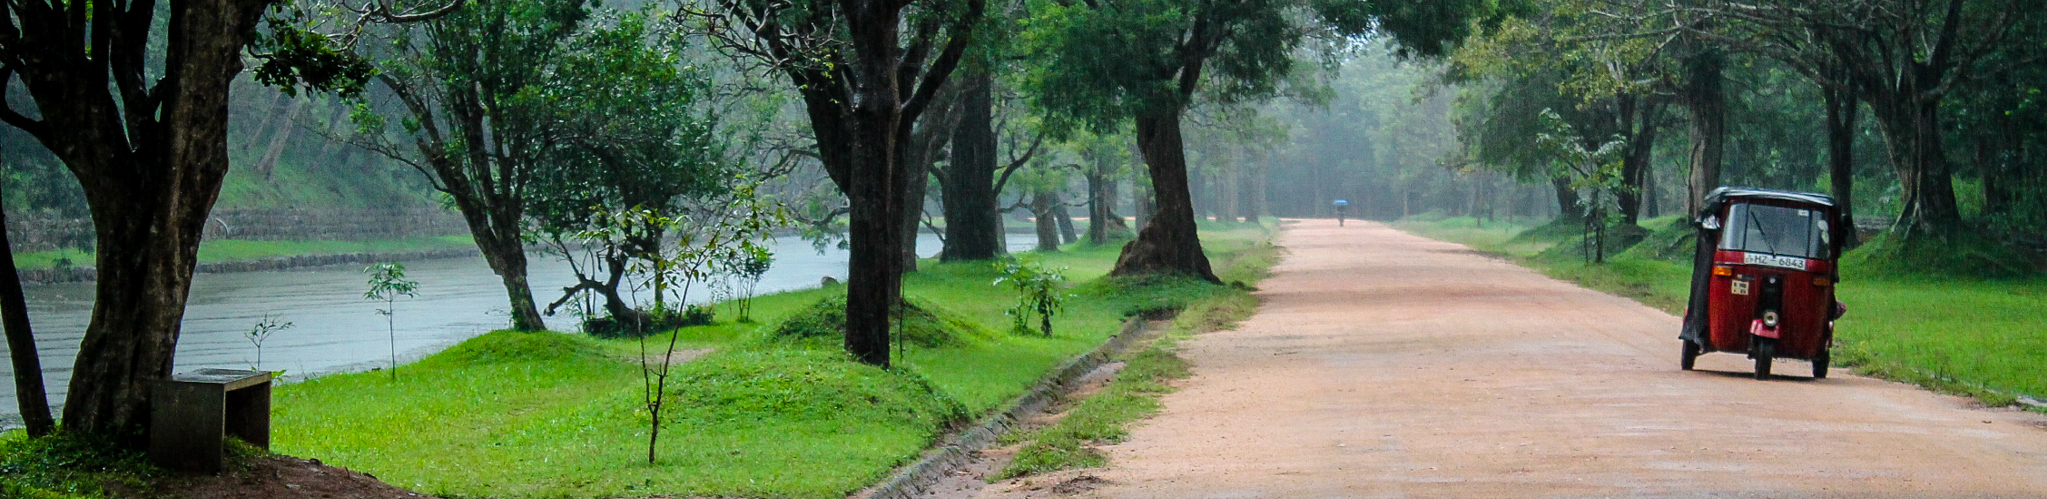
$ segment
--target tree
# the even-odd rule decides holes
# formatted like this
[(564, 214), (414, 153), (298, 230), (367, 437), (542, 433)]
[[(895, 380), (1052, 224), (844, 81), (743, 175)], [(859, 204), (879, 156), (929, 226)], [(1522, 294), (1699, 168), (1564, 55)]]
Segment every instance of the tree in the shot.
[(4, 329), (9, 352), (19, 413), (22, 417), (24, 428), (30, 436), (48, 435), (56, 429), (48, 402), (39, 354), (32, 329), (11, 242), (5, 228), (5, 212), (0, 209), (0, 329)]
[(2037, 21), (2047, 8), (2039, 2), (2020, 0), (1779, 0), (1740, 3), (1712, 0), (1670, 4), (1671, 24), (1699, 36), (1786, 62), (1823, 87), (1846, 89), (1868, 104), (1887, 141), (1888, 151), (1901, 183), (1901, 209), (1892, 231), (1899, 240), (1909, 242), (1926, 235), (1939, 238), (1958, 227), (1960, 219), (1941, 124), (1941, 105), (1958, 87), (1998, 70), (1979, 67), (1980, 62), (2017, 46), (2012, 41), (2022, 23)]
[(1091, 244), (1106, 244), (1109, 240), (1130, 237), (1130, 229), (1121, 216), (1115, 213), (1119, 178), (1124, 176), (1124, 168), (1130, 159), (1126, 145), (1130, 139), (1124, 135), (1107, 135), (1085, 134), (1068, 141), (1081, 161), (1080, 170), (1086, 184), (1087, 193), (1086, 200), (1089, 222), (1086, 239)]
[(358, 145), (405, 164), (422, 173), (437, 191), (444, 192), (466, 221), (473, 239), (508, 294), (513, 330), (536, 331), (546, 328), (528, 284), (525, 233), (532, 185), (547, 153), (567, 134), (564, 121), (556, 119), (547, 90), (566, 62), (569, 45), (590, 15), (584, 0), (514, 0), (482, 3), (420, 24), (391, 27), (384, 35), (376, 79), (400, 105), (399, 119), (412, 147), (401, 146), (382, 130), (387, 120), (366, 103), (355, 116), (363, 132), (354, 136)]
[[(995, 97), (997, 83), (983, 61), (971, 61), (958, 82), (961, 89), (959, 121), (954, 133), (950, 158), (946, 167), (932, 170), (941, 185), (941, 200), (947, 224), (941, 260), (949, 262), (993, 259), (1006, 252), (999, 200), (1013, 174), (1037, 157), (1044, 142), (1044, 135), (1028, 129), (1017, 116), (1006, 116), (999, 123), (995, 115), (1014, 106), (997, 105)], [(1001, 140), (1009, 138), (1009, 159), (1000, 158)]]
[[(1426, 55), (1441, 54), (1448, 43), (1464, 38), (1471, 20), (1493, 7), (1485, 1), (1328, 1), (1250, 0), (1207, 2), (1176, 0), (1114, 0), (1072, 4), (1042, 2), (1035, 4), (1026, 39), (1035, 41), (1028, 54), (1034, 68), (1028, 77), (1035, 104), (1056, 124), (1108, 132), (1130, 119), (1155, 192), (1156, 211), (1120, 255), (1112, 275), (1176, 272), (1216, 281), (1197, 236), (1180, 119), (1207, 82), (1209, 98), (1224, 103), (1274, 96), (1293, 67), (1293, 58), (1305, 35), (1316, 30), (1341, 37), (1360, 36), (1372, 28), (1406, 42), (1409, 50)], [(1305, 27), (1294, 20), (1313, 17), (1317, 24)]]
[[(725, 263), (748, 257), (762, 250), (755, 241), (770, 237), (770, 231), (786, 223), (780, 208), (765, 203), (757, 193), (758, 183), (741, 183), (677, 208), (672, 216), (658, 214), (648, 209), (630, 209), (605, 215), (601, 219), (611, 222), (610, 226), (592, 230), (620, 230), (639, 231), (632, 226), (659, 225), (675, 235), (672, 243), (661, 241), (661, 248), (641, 264), (652, 269), (640, 268), (658, 299), (672, 288), (679, 290), (678, 307), (685, 319), (696, 314), (709, 323), (708, 310), (687, 305), (689, 290), (727, 268)], [(670, 376), (679, 334), (671, 334), (665, 350), (657, 356), (650, 356), (647, 347), (647, 334), (636, 334), (639, 342), (643, 384), (643, 404), (649, 415), (649, 440), (647, 458), (650, 465), (656, 462), (662, 412), (667, 401), (665, 383)], [(668, 315), (671, 311), (657, 307), (656, 316)]]
[(622, 231), (591, 231), (604, 223), (603, 215), (636, 209), (661, 217), (672, 216), (686, 197), (714, 194), (729, 180), (728, 144), (719, 130), (719, 116), (704, 107), (711, 81), (683, 60), (681, 40), (656, 35), (644, 13), (616, 13), (610, 26), (593, 27), (572, 37), (557, 69), (540, 85), (546, 111), (557, 124), (535, 164), (529, 211), (542, 237), (569, 260), (578, 281), (543, 310), (551, 315), (558, 306), (588, 292), (603, 298), (607, 327), (622, 331), (640, 331), (650, 317), (627, 304), (619, 289), (630, 268), (655, 256), (668, 232), (664, 224), (639, 224)]
[(790, 2), (715, 1), (711, 12), (684, 5), (683, 18), (698, 21), (699, 31), (721, 41), (720, 47), (784, 76), (802, 97), (824, 169), (849, 200), (848, 229), (850, 246), (845, 348), (863, 363), (889, 366), (889, 316), (901, 299), (904, 193), (913, 180), (907, 173), (908, 138), (918, 120), (958, 65), (986, 8), (984, 0), (944, 3), (933, 0), (809, 0)]
[(1005, 313), (1013, 318), (1012, 330), (1019, 334), (1030, 334), (1029, 317), (1034, 314), (1040, 319), (1039, 333), (1048, 338), (1053, 334), (1052, 318), (1064, 307), (1064, 283), (1066, 279), (1063, 273), (1067, 268), (1047, 269), (1038, 261), (1025, 258), (1012, 260), (995, 264), (1000, 276), (992, 283), (998, 286), (1007, 285), (1018, 293), (1018, 302)]
[(415, 297), (419, 282), (405, 278), (404, 265), (396, 262), (376, 264), (365, 268), (362, 272), (370, 276), (367, 281), (368, 289), (364, 295), (365, 300), (386, 301), (385, 308), (376, 311), (387, 318), (387, 328), (390, 339), (390, 378), (395, 382), (397, 367), (395, 335), (395, 300), (399, 297)]
[[(227, 170), (227, 105), (231, 80), (243, 69), (245, 49), (257, 46), (258, 80), (290, 89), (358, 90), (364, 71), (359, 62), (338, 53), (327, 38), (307, 35), (288, 19), (273, 17), (269, 32), (260, 36), (257, 27), (274, 0), (174, 0), (167, 3), (86, 1), (9, 3), (0, 19), (0, 83), (24, 83), (35, 109), (0, 108), (0, 120), (36, 138), (65, 164), (83, 189), (95, 226), (97, 279), (94, 310), (81, 345), (64, 409), (63, 426), (71, 431), (133, 436), (147, 425), (149, 395), (154, 381), (169, 376), (202, 230)], [(419, 17), (380, 9), (363, 12), (363, 22), (403, 21)]]

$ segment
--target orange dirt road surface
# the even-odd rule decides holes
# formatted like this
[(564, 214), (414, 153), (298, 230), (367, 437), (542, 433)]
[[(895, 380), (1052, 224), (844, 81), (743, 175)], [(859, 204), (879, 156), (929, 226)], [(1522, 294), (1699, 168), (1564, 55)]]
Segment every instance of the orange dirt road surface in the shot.
[(1085, 471), (1107, 483), (1083, 495), (1120, 498), (1623, 497), (2047, 497), (2047, 417), (2015, 410), (1974, 408), (1969, 400), (1842, 372), (1822, 381), (1805, 378), (1809, 363), (1780, 359), (1772, 382), (1750, 379), (1752, 362), (1737, 354), (1706, 354), (1694, 372), (1679, 371), (1679, 318), (1619, 297), (1587, 290), (1456, 245), (1413, 236), (1376, 223), (1308, 220), (1289, 223), (1279, 241), (1290, 253), (1261, 286), (1264, 306), (1237, 330), (1205, 334), (1182, 344), (1195, 374), (1122, 444), (1106, 447), (1110, 468)]

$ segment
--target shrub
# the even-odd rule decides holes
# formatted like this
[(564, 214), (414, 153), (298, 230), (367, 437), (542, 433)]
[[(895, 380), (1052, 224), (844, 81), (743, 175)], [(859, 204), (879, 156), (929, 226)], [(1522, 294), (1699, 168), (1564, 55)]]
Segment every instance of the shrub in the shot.
[(714, 322), (715, 312), (712, 307), (701, 305), (687, 305), (683, 310), (666, 313), (648, 313), (636, 311), (643, 322), (637, 326), (629, 322), (610, 317), (599, 317), (583, 321), (583, 330), (594, 337), (606, 339), (637, 338), (665, 332), (684, 327), (709, 325)]

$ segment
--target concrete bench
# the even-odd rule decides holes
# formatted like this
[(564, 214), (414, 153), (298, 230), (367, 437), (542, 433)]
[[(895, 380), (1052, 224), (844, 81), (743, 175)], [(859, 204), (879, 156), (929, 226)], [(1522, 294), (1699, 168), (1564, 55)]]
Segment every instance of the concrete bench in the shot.
[(154, 465), (168, 469), (210, 473), (220, 471), (224, 463), (225, 437), (234, 436), (254, 446), (267, 449), (269, 441), (272, 374), (268, 372), (208, 368), (177, 374), (169, 379), (160, 381), (154, 392), (148, 454)]

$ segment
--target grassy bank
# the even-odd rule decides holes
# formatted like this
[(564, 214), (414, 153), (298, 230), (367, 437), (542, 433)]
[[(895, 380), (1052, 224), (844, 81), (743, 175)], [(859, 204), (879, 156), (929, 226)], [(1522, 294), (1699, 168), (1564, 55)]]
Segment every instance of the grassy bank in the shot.
[[(1162, 396), (1175, 390), (1170, 382), (1191, 375), (1188, 363), (1177, 355), (1178, 342), (1199, 333), (1228, 329), (1255, 312), (1259, 302), (1248, 290), (1241, 289), (1194, 303), (1175, 318), (1170, 328), (1161, 337), (1121, 358), (1125, 364), (1112, 381), (1099, 391), (1076, 404), (1054, 424), (1030, 431), (1005, 435), (1003, 443), (1026, 443), (998, 476), (1010, 478), (1062, 470), (1104, 466), (1108, 461), (1094, 446), (1121, 442), (1127, 437), (1130, 425), (1158, 413)], [(1256, 282), (1278, 259), (1280, 252), (1276, 247), (1245, 255), (1233, 266), (1235, 270), (1252, 274), (1244, 282)]]
[[(554, 333), (491, 333), (402, 368), (395, 383), (382, 372), (330, 376), (281, 388), (277, 394), (275, 449), (375, 474), (390, 483), (437, 495), (456, 497), (638, 497), (651, 495), (834, 498), (875, 482), (922, 451), (943, 433), (1020, 395), (1053, 366), (1102, 342), (1136, 311), (1186, 304), (1240, 290), (1196, 281), (1170, 279), (1139, 282), (1100, 279), (1113, 264), (1118, 248), (1081, 245), (1035, 257), (1079, 282), (1051, 337), (1013, 334), (1005, 312), (1015, 300), (1010, 291), (992, 285), (996, 270), (988, 262), (948, 264), (927, 261), (905, 280), (905, 295), (951, 319), (949, 338), (936, 346), (905, 345), (896, 369), (885, 370), (851, 362), (832, 340), (791, 340), (771, 334), (777, 324), (843, 289), (816, 289), (763, 296), (754, 303), (755, 324), (721, 322), (672, 332), (683, 348), (711, 350), (703, 357), (679, 366), (670, 386), (657, 465), (646, 464), (646, 410), (640, 405), (639, 342)], [(1218, 264), (1266, 245), (1270, 231), (1256, 224), (1206, 227), (1203, 238)], [(1254, 277), (1255, 269), (1225, 272), (1238, 280)], [(657, 334), (648, 344), (664, 345), (669, 336)]]
[[(213, 240), (202, 242), (198, 256), (201, 262), (215, 262), (238, 261), (305, 255), (363, 253), (395, 253), (470, 248), (475, 246), (468, 235), (364, 241), (281, 241)], [(14, 257), (17, 268), (25, 270), (54, 268), (61, 265), (76, 266), (92, 266), (95, 254), (91, 251), (65, 250), (16, 253)]]
[[(2039, 376), (2038, 367), (2047, 364), (2047, 280), (2036, 278), (1985, 279), (1918, 275), (1869, 275), (1845, 263), (1837, 297), (1849, 306), (1849, 313), (1837, 322), (1835, 362), (1863, 373), (1974, 396), (1991, 405), (2011, 404), (2015, 394), (2047, 399), (2047, 377)], [(1643, 222), (1651, 234), (1643, 243), (1613, 256), (1604, 264), (1589, 264), (1568, 247), (1577, 239), (1571, 234), (1542, 234), (1529, 224), (1480, 223), (1470, 218), (1415, 219), (1394, 223), (1402, 230), (1506, 256), (1548, 275), (1637, 300), (1675, 314), (1681, 314), (1690, 276), (1689, 247), (1681, 247), (1681, 230), (1673, 216)], [(1856, 262), (1871, 245), (1844, 255), (1843, 262)], [(1678, 347), (1672, 341), (1673, 366)]]

